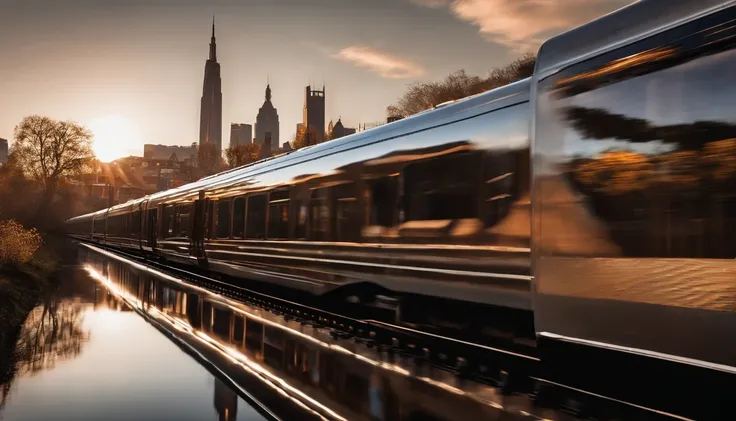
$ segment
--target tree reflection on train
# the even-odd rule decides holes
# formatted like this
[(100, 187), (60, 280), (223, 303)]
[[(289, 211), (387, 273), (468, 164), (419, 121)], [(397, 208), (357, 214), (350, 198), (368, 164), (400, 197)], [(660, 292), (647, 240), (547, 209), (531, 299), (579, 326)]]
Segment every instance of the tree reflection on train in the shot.
[[(736, 254), (736, 244), (727, 240), (729, 231), (733, 229), (734, 222), (731, 216), (734, 198), (732, 185), (736, 180), (736, 125), (722, 122), (706, 121), (666, 126), (656, 126), (645, 120), (609, 113), (602, 109), (588, 109), (580, 107), (571, 107), (566, 110), (568, 121), (587, 139), (622, 139), (635, 145), (659, 141), (665, 151), (655, 155), (638, 152), (635, 147), (612, 149), (594, 157), (579, 157), (570, 163), (571, 180), (579, 191), (591, 199), (591, 206), (600, 217), (608, 221), (612, 237), (628, 256), (654, 256), (728, 258)], [(713, 229), (714, 225), (726, 229)]]
[[(451, 373), (430, 366), (417, 366), (404, 359), (358, 343), (333, 337), (328, 330), (295, 321), (231, 300), (150, 270), (90, 246), (83, 246), (87, 249), (81, 254), (88, 271), (112, 292), (179, 338), (203, 349), (215, 349), (228, 360), (227, 367), (218, 367), (228, 376), (236, 378), (232, 371), (234, 366), (259, 375), (262, 381), (327, 419), (406, 420), (499, 419), (528, 419), (530, 410), (528, 399), (515, 396), (504, 396), (495, 388), (459, 379)], [(216, 385), (215, 404), (222, 420), (237, 410), (230, 402), (235, 400), (219, 392)], [(107, 276), (102, 276), (103, 266), (108, 267)]]

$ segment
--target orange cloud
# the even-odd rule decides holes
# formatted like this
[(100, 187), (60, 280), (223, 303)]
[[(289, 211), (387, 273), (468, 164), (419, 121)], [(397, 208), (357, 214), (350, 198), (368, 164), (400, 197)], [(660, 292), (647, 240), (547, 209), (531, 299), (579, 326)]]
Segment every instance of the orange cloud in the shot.
[(631, 0), (410, 0), (411, 2), (422, 6), (436, 8), (448, 5), (455, 16), (477, 26), (481, 34), (491, 41), (499, 43), (521, 52), (533, 51), (548, 37), (587, 22), (631, 2)]
[(358, 46), (350, 46), (333, 55), (333, 57), (350, 63), (359, 67), (365, 68), (376, 73), (385, 78), (413, 78), (421, 76), (426, 73), (426, 69), (422, 65), (370, 47)]

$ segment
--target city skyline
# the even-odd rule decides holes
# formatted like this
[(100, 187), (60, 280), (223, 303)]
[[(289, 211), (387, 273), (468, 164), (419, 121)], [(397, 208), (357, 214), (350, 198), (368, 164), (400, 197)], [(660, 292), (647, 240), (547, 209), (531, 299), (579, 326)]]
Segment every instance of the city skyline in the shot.
[[(63, 5), (45, 0), (30, 0), (6, 6), (0, 20), (0, 49), (4, 64), (0, 72), (0, 91), (5, 95), (0, 107), (0, 137), (13, 139), (13, 128), (25, 115), (38, 114), (85, 124), (96, 134), (96, 143), (105, 142), (111, 155), (102, 159), (142, 153), (143, 143), (185, 145), (197, 142), (203, 69), (212, 14), (217, 15), (218, 60), (222, 66), (222, 126), (235, 122), (254, 124), (267, 82), (273, 90), (273, 102), (280, 112), (281, 143), (291, 140), (302, 115), (304, 86), (330, 85), (330, 97), (326, 104), (325, 121), (341, 119), (350, 126), (386, 119), (386, 107), (396, 101), (410, 83), (438, 80), (462, 67), (472, 74), (483, 75), (536, 47), (543, 38), (630, 3), (625, 0), (577, 0), (539, 5), (533, 0), (377, 0), (368, 4), (356, 1), (316, 0), (307, 4), (294, 0), (251, 0), (245, 3), (187, 1), (174, 3), (163, 0), (152, 6), (137, 0), (125, 2), (113, 0), (101, 6), (90, 0), (70, 0)], [(507, 18), (505, 26), (493, 26), (500, 14)]]

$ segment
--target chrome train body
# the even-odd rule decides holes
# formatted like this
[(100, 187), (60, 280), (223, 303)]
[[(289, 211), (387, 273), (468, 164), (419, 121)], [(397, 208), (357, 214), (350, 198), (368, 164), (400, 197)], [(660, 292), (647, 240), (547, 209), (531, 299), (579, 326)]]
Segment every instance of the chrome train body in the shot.
[(206, 260), (212, 270), (320, 293), (355, 284), (377, 285), (390, 292), (437, 296), (533, 312), (537, 344), (545, 361), (553, 361), (545, 376), (568, 386), (589, 388), (587, 373), (601, 373), (609, 382), (594, 389), (605, 395), (632, 402), (636, 393), (663, 387), (673, 394), (653, 406), (671, 408), (695, 397), (701, 384), (685, 386), (675, 374), (731, 382), (736, 370), (736, 240), (736, 1), (693, 1), (643, 0), (547, 41), (540, 47), (534, 77), (372, 130), (210, 177), (186, 186), (69, 220), (70, 231), (78, 237), (198, 265)]
[(369, 284), (388, 291), (429, 295), (530, 310), (529, 242), (530, 238), (528, 109), (529, 81), (524, 81), (389, 125), (287, 154), (200, 180), (191, 184), (73, 219), (68, 222), (74, 234), (113, 246), (155, 254), (177, 263), (205, 264), (214, 272), (300, 289), (319, 294), (357, 284)]

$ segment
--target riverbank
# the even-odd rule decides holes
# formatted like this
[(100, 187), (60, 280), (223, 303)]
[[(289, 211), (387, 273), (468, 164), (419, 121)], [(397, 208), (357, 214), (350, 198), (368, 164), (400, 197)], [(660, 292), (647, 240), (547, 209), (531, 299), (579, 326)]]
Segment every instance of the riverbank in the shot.
[[(70, 249), (67, 242), (63, 237), (48, 235), (44, 240), (43, 244), (34, 254), (30, 260), (24, 263), (5, 263), (0, 270), (0, 385), (8, 386), (15, 375), (16, 365), (16, 346), (22, 326), (28, 315), (39, 302), (41, 298), (51, 293), (59, 283), (56, 274), (67, 257)], [(0, 393), (0, 407), (2, 407), (6, 393)]]
[(53, 290), (57, 283), (56, 274), (64, 261), (69, 259), (70, 248), (66, 239), (55, 235), (47, 235), (44, 239), (42, 246), (36, 251), (31, 259), (24, 263), (6, 263), (0, 269), (0, 342), (3, 342), (4, 333), (10, 331), (17, 325), (21, 324), (30, 310), (36, 305), (40, 296)]

